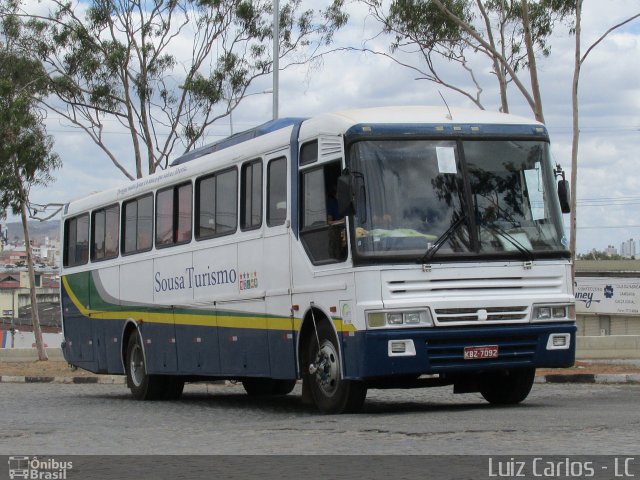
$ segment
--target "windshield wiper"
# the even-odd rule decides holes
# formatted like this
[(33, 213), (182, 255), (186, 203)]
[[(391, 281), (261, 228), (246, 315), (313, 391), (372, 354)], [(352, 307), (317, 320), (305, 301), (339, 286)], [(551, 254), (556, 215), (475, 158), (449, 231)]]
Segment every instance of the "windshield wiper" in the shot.
[(419, 260), (418, 263), (424, 264), (429, 262), (433, 258), (435, 254), (445, 242), (449, 240), (450, 238), (465, 220), (467, 218), (467, 214), (464, 214), (456, 220), (435, 242), (425, 253)]
[(533, 252), (524, 246), (516, 239), (504, 229), (498, 225), (493, 223), (484, 223), (482, 226), (486, 227), (494, 233), (501, 236), (507, 240), (521, 253), (530, 261), (534, 260)]

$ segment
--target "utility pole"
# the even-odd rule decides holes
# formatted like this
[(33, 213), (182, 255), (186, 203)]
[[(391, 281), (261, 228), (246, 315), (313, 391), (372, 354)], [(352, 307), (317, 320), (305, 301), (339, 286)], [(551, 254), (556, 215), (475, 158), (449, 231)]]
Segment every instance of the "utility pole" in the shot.
[(277, 120), (279, 116), (278, 108), (279, 98), (278, 100), (279, 92), (278, 88), (279, 80), (279, 6), (279, 0), (273, 0), (273, 98), (273, 120)]

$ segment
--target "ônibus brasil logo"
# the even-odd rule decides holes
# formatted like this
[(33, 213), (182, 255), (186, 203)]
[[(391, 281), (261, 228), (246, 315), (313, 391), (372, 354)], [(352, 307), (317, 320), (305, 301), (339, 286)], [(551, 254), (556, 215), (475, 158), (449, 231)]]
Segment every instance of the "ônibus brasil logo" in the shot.
[(72, 462), (68, 461), (59, 461), (52, 458), (43, 458), (23, 456), (10, 456), (8, 460), (9, 472), (9, 476), (12, 480), (17, 478), (39, 480), (63, 480), (67, 479), (67, 471), (73, 468)]

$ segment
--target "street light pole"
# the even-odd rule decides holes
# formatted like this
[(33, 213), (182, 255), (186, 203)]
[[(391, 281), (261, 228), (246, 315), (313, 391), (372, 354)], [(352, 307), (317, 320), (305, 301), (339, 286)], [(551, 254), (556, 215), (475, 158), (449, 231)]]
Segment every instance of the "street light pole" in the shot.
[(273, 120), (277, 120), (279, 116), (278, 107), (278, 100), (279, 66), (279, 0), (273, 0), (273, 78)]

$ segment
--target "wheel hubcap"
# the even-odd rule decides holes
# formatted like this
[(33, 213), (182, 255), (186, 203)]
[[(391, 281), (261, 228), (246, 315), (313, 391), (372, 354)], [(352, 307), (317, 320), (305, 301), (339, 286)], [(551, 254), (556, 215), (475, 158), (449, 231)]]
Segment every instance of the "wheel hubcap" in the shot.
[(317, 370), (315, 373), (316, 381), (325, 396), (329, 397), (334, 395), (338, 387), (338, 383), (340, 378), (340, 372), (339, 368), (338, 355), (333, 344), (328, 341), (324, 341), (316, 356), (315, 363)]
[(136, 387), (139, 387), (143, 383), (145, 375), (144, 358), (142, 350), (140, 346), (136, 344), (132, 349), (131, 353), (130, 364), (131, 379)]

